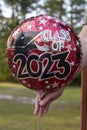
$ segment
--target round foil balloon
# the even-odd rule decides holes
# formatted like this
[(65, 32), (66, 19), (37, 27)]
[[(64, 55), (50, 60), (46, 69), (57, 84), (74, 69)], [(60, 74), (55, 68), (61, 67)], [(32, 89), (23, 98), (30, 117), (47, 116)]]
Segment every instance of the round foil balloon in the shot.
[(58, 18), (44, 15), (41, 15), (36, 17), (32, 17), (28, 19), (23, 21), (18, 27), (14, 29), (9, 38), (7, 44), (7, 53), (8, 63), (12, 73), (15, 78), (20, 82), (27, 87), (34, 90), (51, 91), (64, 87), (71, 81), (72, 81), (75, 76), (77, 73), (80, 67), (81, 59), (81, 46), (78, 38), (74, 32), (67, 23), (64, 22)]

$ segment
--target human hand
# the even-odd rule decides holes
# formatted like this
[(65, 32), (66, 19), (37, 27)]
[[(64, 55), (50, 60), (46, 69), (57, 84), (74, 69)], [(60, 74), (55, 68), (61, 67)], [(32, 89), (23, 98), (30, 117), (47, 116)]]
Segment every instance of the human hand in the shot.
[(39, 115), (41, 117), (48, 111), (51, 104), (51, 103), (62, 95), (64, 88), (60, 88), (59, 90), (52, 92), (44, 94), (46, 95), (41, 96), (38, 94), (37, 94), (35, 102), (35, 108), (34, 113), (35, 115)]

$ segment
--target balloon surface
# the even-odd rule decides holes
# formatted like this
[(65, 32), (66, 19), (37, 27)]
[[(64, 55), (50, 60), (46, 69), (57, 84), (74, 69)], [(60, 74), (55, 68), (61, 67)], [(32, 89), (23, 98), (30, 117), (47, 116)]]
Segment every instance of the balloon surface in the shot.
[(79, 39), (77, 36), (68, 24), (58, 18), (45, 15), (39, 15), (41, 16), (33, 17), (29, 18), (25, 20), (13, 30), (8, 40), (7, 45), (6, 53), (8, 61), (9, 66), (14, 77), (21, 83), (27, 87), (34, 90), (41, 90), (45, 92), (47, 91), (51, 91), (64, 87), (71, 81), (72, 81), (75, 76), (79, 70), (81, 63), (82, 56), (81, 51), (81, 47)]

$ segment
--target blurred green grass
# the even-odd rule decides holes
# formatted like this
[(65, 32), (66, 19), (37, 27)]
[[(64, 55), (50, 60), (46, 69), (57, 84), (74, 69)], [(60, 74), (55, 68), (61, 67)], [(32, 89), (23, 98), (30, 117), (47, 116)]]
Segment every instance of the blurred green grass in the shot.
[[(79, 87), (67, 87), (64, 92), (62, 96), (58, 99), (51, 105), (50, 109), (46, 115), (45, 114), (43, 118), (41, 118), (41, 129), (39, 130), (79, 130), (80, 128), (80, 113), (81, 95), (81, 88)], [(5, 100), (0, 100), (0, 130), (37, 130), (37, 125), (38, 117), (33, 115), (34, 108), (34, 104), (24, 103), (20, 102), (16, 102), (16, 100), (9, 100), (3, 99)], [(11, 95), (15, 97), (15, 98), (22, 97), (35, 98), (35, 93), (32, 91), (26, 88), (21, 85), (17, 84), (5, 83), (0, 83), (0, 95)]]

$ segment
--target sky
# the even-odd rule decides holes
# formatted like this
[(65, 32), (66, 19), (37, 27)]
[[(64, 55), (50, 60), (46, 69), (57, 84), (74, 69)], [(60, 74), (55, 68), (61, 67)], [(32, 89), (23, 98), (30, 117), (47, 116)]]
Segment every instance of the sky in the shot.
[[(12, 14), (11, 7), (6, 7), (6, 6), (3, 1), (4, 0), (0, 0), (0, 4), (3, 11), (3, 15), (8, 18), (10, 18)], [(43, 10), (39, 10), (37, 7), (37, 10), (33, 11), (30, 13), (26, 15), (26, 19), (27, 18), (35, 16), (42, 14), (46, 14), (45, 13)], [(47, 1), (48, 0), (39, 0), (39, 2), (42, 6), (43, 3)], [(70, 1), (68, 0), (65, 1), (68, 5)], [(66, 17), (64, 17), (63, 20), (66, 21)], [(69, 10), (69, 7), (66, 9)], [(68, 21), (67, 21), (68, 23), (70, 22)]]
[[(4, 16), (8, 18), (11, 17), (12, 13), (10, 6), (8, 9), (6, 6), (3, 1), (4, 0), (0, 0), (0, 4), (3, 11), (4, 12), (2, 12)], [(33, 16), (34, 16), (44, 13), (41, 9), (40, 12), (37, 8), (37, 11), (33, 11), (30, 13), (26, 15), (26, 18)], [(42, 4), (43, 4), (43, 2), (47, 1), (45, 0), (40, 0), (39, 3)], [(37, 15), (37, 13), (38, 13), (38, 14)]]
[[(4, 0), (0, 0), (0, 4), (3, 11), (3, 15), (7, 17), (10, 17), (11, 15), (11, 8), (6, 9), (8, 8), (6, 7), (5, 6), (5, 5), (3, 1)], [(9, 15), (8, 16), (8, 14), (9, 14)]]
[[(3, 1), (4, 0), (0, 0), (0, 4), (2, 9), (3, 9), (3, 15), (6, 17), (11, 17), (12, 11), (11, 12), (11, 7), (7, 8), (9, 7), (6, 7), (6, 6)], [(30, 13), (26, 15), (26, 18), (33, 16), (34, 16), (45, 13), (43, 10), (39, 10), (37, 7), (37, 10), (33, 11)], [(48, 0), (39, 0), (39, 4), (43, 5), (41, 4), (43, 4)], [(69, 0), (64, 1), (69, 4)]]

